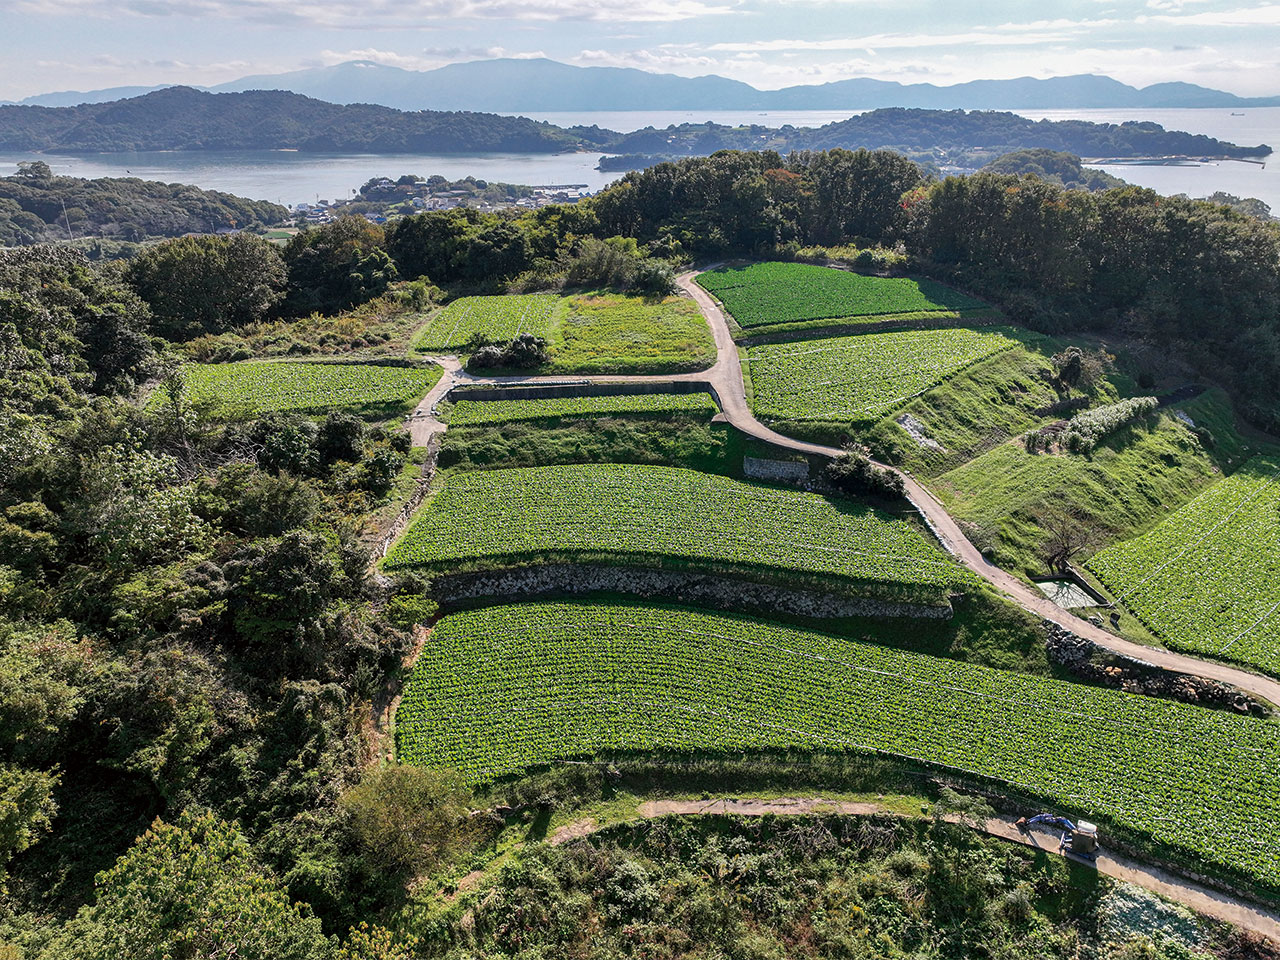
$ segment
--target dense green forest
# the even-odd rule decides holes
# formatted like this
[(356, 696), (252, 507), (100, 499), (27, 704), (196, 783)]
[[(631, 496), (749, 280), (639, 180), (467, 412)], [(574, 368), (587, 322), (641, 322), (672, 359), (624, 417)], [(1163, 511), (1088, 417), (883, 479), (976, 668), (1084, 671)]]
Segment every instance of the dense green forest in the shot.
[(512, 151), (538, 153), (582, 149), (629, 155), (704, 156), (723, 149), (824, 150), (834, 148), (892, 149), (923, 160), (940, 160), (973, 168), (1011, 150), (1040, 148), (1096, 157), (1187, 155), (1252, 157), (1268, 155), (1268, 145), (1235, 145), (1201, 135), (1170, 131), (1151, 121), (1103, 125), (1081, 120), (1034, 121), (1006, 112), (883, 108), (817, 128), (685, 124), (620, 134), (594, 126), (565, 129), (527, 119), (477, 113), (421, 111), (407, 112), (365, 104), (340, 106), (281, 91), (211, 94), (177, 86), (127, 100), (70, 107), (0, 106), (0, 149), (76, 153), (168, 150), (293, 149), (310, 152), (467, 152)]
[(106, 237), (131, 242), (158, 237), (173, 237), (185, 234), (251, 229), (281, 222), (288, 218), (288, 211), (280, 205), (186, 185), (127, 178), (86, 179), (53, 175), (47, 164), (39, 161), (21, 164), (18, 174), (0, 179), (0, 247), (87, 237)]
[[(1092, 193), (996, 172), (927, 183), (916, 165), (896, 152), (727, 153), (654, 166), (579, 204), (489, 215), (466, 209), (423, 213), (382, 228), (355, 216), (300, 233), (282, 248), (252, 235), (185, 237), (152, 246), (132, 262), (95, 265), (74, 251), (45, 244), (0, 252), (0, 871), (0, 956), (30, 959), (230, 956), (213, 948), (232, 942), (240, 958), (401, 959), (410, 956), (590, 956), (584, 930), (624, 953), (648, 937), (678, 956), (698, 937), (732, 956), (1031, 956), (1069, 952), (1098, 929), (1072, 919), (1072, 884), (937, 822), (874, 829), (836, 824), (792, 832), (721, 823), (711, 835), (671, 825), (666, 833), (613, 834), (573, 851), (548, 850), (502, 874), (493, 895), (467, 917), (407, 911), (424, 944), (413, 949), (380, 930), (407, 902), (406, 883), (493, 841), (502, 808), (525, 831), (580, 787), (546, 779), (505, 784), (479, 799), (447, 775), (375, 763), (387, 736), (375, 721), (432, 611), (419, 578), (372, 576), (377, 544), (362, 536), (410, 465), (408, 434), (340, 411), (319, 418), (283, 413), (219, 424), (188, 402), (179, 352), (268, 344), (275, 354), (367, 348), (377, 325), (452, 293), (542, 289), (560, 282), (624, 284), (693, 259), (795, 256), (804, 246), (853, 245), (900, 250), (915, 269), (991, 298), (1015, 320), (1040, 330), (1106, 332), (1153, 365), (1174, 356), (1230, 389), (1255, 424), (1280, 426), (1280, 227), (1229, 208), (1128, 187)], [(1234, 941), (1212, 947), (1219, 956), (1275, 956)], [(147, 382), (164, 384), (166, 403), (131, 402)], [(1186, 943), (1124, 955), (1187, 957)], [(591, 787), (605, 799), (626, 766)], [(838, 851), (822, 831), (845, 831)], [(734, 772), (718, 788), (740, 789)]]

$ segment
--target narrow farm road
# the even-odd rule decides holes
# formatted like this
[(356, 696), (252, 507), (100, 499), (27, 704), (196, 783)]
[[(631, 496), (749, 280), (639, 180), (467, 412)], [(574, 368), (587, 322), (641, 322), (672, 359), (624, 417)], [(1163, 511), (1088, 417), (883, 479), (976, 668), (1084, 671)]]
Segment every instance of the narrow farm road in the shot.
[[(679, 287), (696, 302), (712, 330), (717, 351), (716, 364), (703, 372), (668, 375), (535, 376), (493, 377), (475, 376), (463, 370), (456, 357), (431, 358), (445, 369), (444, 375), (406, 420), (415, 446), (425, 446), (430, 436), (447, 428), (433, 416), (434, 407), (454, 386), (571, 383), (627, 383), (692, 382), (705, 384), (717, 399), (726, 420), (740, 432), (783, 448), (806, 454), (833, 457), (843, 454), (840, 449), (788, 438), (756, 420), (746, 398), (740, 357), (727, 320), (717, 301), (694, 281), (700, 271), (689, 271), (678, 278)], [(942, 544), (960, 562), (1027, 611), (1118, 654), (1174, 672), (1225, 682), (1280, 708), (1280, 681), (1238, 668), (1132, 642), (1119, 637), (1057, 606), (1033, 587), (986, 560), (939, 501), (912, 476), (887, 465), (879, 465), (902, 476), (907, 497)]]
[[(1071, 860), (1096, 868), (1099, 873), (1141, 887), (1198, 912), (1262, 935), (1280, 943), (1280, 914), (1246, 903), (1155, 867), (1103, 851), (1094, 864), (1068, 855)], [(713, 815), (722, 814), (742, 816), (785, 815), (803, 815), (827, 812), (848, 815), (865, 815), (894, 812), (877, 803), (826, 800), (819, 798), (737, 799), (733, 797), (701, 800), (663, 800), (642, 802), (636, 810), (641, 818), (652, 819), (666, 816)], [(1014, 824), (1002, 819), (991, 819), (982, 828), (988, 835), (1058, 855), (1058, 832), (1021, 832)], [(550, 844), (557, 845), (589, 835), (601, 827), (589, 819), (564, 826), (549, 838)]]

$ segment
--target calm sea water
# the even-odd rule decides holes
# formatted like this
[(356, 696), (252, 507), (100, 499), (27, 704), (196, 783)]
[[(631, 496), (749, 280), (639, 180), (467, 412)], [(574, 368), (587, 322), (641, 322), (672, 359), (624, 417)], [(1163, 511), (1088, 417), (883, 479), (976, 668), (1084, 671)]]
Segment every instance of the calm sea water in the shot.
[[(371, 177), (412, 173), (424, 176), (439, 174), (454, 180), (469, 175), (488, 180), (536, 185), (584, 184), (594, 192), (620, 176), (595, 170), (600, 155), (593, 153), (551, 155), (323, 155), (273, 151), (187, 154), (172, 152), (97, 155), (90, 157), (44, 156), (57, 173), (84, 177), (127, 176), (182, 183), (288, 204), (345, 198)], [(1152, 120), (1172, 129), (1204, 134), (1240, 144), (1269, 143), (1278, 153), (1264, 166), (1234, 162), (1186, 167), (1102, 166), (1110, 173), (1166, 194), (1185, 193), (1198, 198), (1220, 190), (1246, 197), (1257, 197), (1280, 212), (1280, 108), (1244, 109), (1238, 117), (1230, 109), (1017, 111), (1034, 119), (1083, 119), (1098, 122)], [(848, 118), (849, 111), (657, 111), (531, 114), (534, 118), (562, 125), (591, 124), (624, 132), (685, 122), (814, 126)], [(19, 162), (32, 156), (0, 155), (0, 174), (11, 173)]]

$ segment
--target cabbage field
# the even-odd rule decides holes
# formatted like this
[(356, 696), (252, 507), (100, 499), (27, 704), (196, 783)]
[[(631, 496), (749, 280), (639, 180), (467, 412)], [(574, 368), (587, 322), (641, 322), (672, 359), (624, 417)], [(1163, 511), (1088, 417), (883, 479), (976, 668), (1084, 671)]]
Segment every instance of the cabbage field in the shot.
[(948, 328), (877, 333), (752, 346), (748, 353), (749, 372), (754, 392), (753, 409), (758, 416), (774, 420), (807, 420), (867, 424), (878, 420), (896, 408), (972, 364), (1018, 345), (1007, 329)]
[(1280, 459), (1257, 458), (1195, 498), (1146, 534), (1105, 549), (1089, 560), (1086, 566), (1128, 607), (1172, 648), (1238, 662), (1280, 675)]
[(454, 301), (438, 313), (414, 338), (414, 349), (426, 353), (461, 350), (477, 333), (493, 340), (509, 340), (526, 333), (545, 338), (548, 334), (554, 310), (559, 301), (558, 296), (545, 294), (464, 297)]
[(698, 274), (697, 283), (717, 297), (740, 326), (746, 328), (805, 320), (867, 317), (892, 314), (981, 309), (987, 305), (939, 283), (925, 279), (875, 277), (810, 264), (770, 262), (741, 267), (726, 267)]
[(1280, 784), (1273, 767), (1280, 745), (1280, 724), (1168, 701), (935, 658), (736, 616), (634, 604), (541, 603), (457, 613), (440, 620), (420, 656), (396, 718), (397, 750), (404, 761), (458, 769), (478, 783), (530, 765), (615, 751), (665, 749), (711, 754), (777, 747), (880, 752), (959, 769), (1008, 783), (1066, 809), (1130, 829), (1178, 852), (1280, 886)]
[(719, 411), (709, 393), (687, 394), (649, 394), (516, 400), (456, 401), (448, 415), (448, 423), (455, 427), (474, 426), (531, 420), (609, 416), (660, 416), (672, 414), (704, 415), (709, 418)]
[(606, 554), (667, 558), (826, 575), (856, 581), (935, 589), (974, 582), (972, 576), (911, 524), (854, 502), (832, 499), (801, 490), (740, 481), (686, 469), (650, 465), (588, 464), (479, 471), (452, 475), (422, 509), (385, 561), (386, 568), (445, 567), (463, 561), (510, 562), (552, 555)]
[[(433, 365), (418, 368), (360, 364), (338, 364), (281, 361), (216, 364), (189, 364), (185, 367), (188, 400), (195, 405), (212, 407), (216, 413), (228, 417), (255, 415), (275, 411), (317, 413), (343, 408), (370, 417), (389, 417), (413, 407), (442, 376), (442, 369)], [(163, 387), (153, 392), (147, 404), (154, 407), (166, 401)]]

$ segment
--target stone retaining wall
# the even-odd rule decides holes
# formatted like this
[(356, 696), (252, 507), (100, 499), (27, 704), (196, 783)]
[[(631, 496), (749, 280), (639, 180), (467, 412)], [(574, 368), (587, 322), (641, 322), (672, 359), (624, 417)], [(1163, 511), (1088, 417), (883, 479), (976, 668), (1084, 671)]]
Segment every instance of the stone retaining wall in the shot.
[(434, 579), (433, 596), (444, 609), (470, 605), (480, 600), (519, 599), (569, 594), (618, 593), (711, 608), (768, 614), (777, 612), (817, 618), (878, 617), (944, 620), (954, 615), (950, 605), (930, 605), (841, 596), (696, 573), (629, 567), (580, 564), (548, 564), (491, 571), (451, 574)]
[(1047, 650), (1050, 660), (1064, 666), (1085, 679), (1132, 693), (1160, 697), (1247, 714), (1267, 717), (1270, 713), (1267, 707), (1236, 688), (1214, 680), (1166, 670), (1147, 663), (1106, 650), (1090, 640), (1081, 637), (1046, 619), (1043, 624), (1048, 632)]

